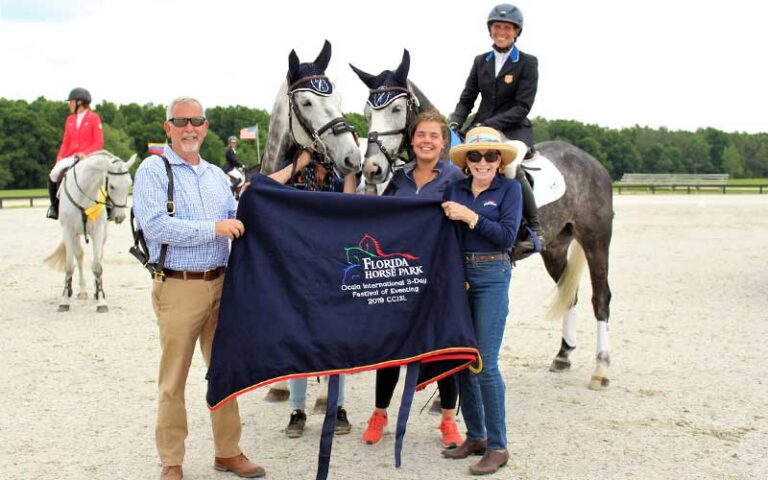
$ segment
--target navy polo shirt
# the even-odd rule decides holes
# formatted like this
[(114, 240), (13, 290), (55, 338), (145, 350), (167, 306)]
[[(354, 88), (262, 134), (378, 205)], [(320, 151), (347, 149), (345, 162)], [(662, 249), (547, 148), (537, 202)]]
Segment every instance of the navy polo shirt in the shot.
[(518, 181), (498, 175), (492, 180), (490, 187), (475, 198), (471, 190), (472, 177), (455, 182), (447, 187), (444, 196), (444, 200), (451, 200), (466, 206), (479, 215), (478, 223), (472, 231), (465, 222), (460, 222), (462, 230), (462, 247), (464, 251), (473, 253), (488, 252), (511, 251), (519, 228), (522, 216), (522, 198), (521, 187)]
[(464, 179), (465, 177), (461, 170), (454, 164), (444, 160), (438, 160), (434, 168), (438, 175), (419, 189), (413, 177), (413, 171), (416, 165), (415, 159), (396, 172), (382, 195), (393, 196), (418, 196), (430, 199), (441, 200), (446, 189), (453, 182)]

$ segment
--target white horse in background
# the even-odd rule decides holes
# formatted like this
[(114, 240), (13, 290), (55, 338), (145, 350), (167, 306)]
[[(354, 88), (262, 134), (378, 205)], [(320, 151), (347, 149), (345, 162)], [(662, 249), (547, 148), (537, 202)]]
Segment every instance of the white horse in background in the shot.
[(79, 279), (79, 287), (78, 298), (87, 300), (88, 296), (83, 270), (83, 249), (79, 238), (84, 235), (86, 243), (93, 242), (93, 256), (91, 265), (94, 276), (95, 288), (94, 297), (97, 301), (97, 312), (107, 312), (108, 308), (102, 282), (102, 258), (107, 235), (107, 221), (112, 220), (119, 224), (126, 218), (128, 194), (132, 183), (129, 169), (138, 156), (134, 154), (127, 163), (105, 150), (100, 150), (79, 161), (68, 170), (59, 191), (60, 201), (59, 221), (62, 227), (63, 239), (56, 250), (44, 260), (52, 268), (65, 272), (65, 283), (58, 311), (69, 311), (75, 260), (77, 260)]

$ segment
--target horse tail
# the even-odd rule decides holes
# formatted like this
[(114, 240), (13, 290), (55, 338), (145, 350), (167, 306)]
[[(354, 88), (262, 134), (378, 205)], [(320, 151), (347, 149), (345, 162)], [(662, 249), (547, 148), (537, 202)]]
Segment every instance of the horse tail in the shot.
[(61, 241), (57, 248), (46, 258), (44, 259), (44, 263), (53, 269), (60, 271), (64, 271), (66, 263), (66, 246), (64, 241)]
[(573, 305), (575, 301), (582, 273), (586, 264), (586, 259), (584, 251), (579, 242), (574, 241), (571, 246), (566, 267), (557, 283), (557, 293), (550, 306), (547, 314), (547, 318), (554, 319), (561, 318)]

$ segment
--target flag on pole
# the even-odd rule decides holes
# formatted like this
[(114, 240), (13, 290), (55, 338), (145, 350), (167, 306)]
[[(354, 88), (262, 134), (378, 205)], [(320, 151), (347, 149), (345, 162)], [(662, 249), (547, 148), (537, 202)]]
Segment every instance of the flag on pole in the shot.
[(151, 154), (158, 155), (162, 155), (164, 154), (165, 144), (163, 143), (147, 143), (148, 151)]
[(253, 126), (244, 128), (240, 130), (240, 139), (247, 140), (256, 140), (258, 133), (258, 124)]

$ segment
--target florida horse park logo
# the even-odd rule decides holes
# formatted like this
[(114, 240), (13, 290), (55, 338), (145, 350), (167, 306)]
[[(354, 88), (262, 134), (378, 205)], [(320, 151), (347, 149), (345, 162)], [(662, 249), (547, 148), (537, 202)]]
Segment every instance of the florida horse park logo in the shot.
[(369, 304), (402, 302), (407, 301), (407, 294), (419, 293), (420, 287), (426, 285), (427, 281), (423, 267), (419, 262), (419, 257), (407, 252), (385, 252), (377, 239), (365, 233), (356, 246), (344, 247), (347, 264), (343, 271), (341, 282), (341, 291), (350, 292), (353, 298), (367, 298)]

